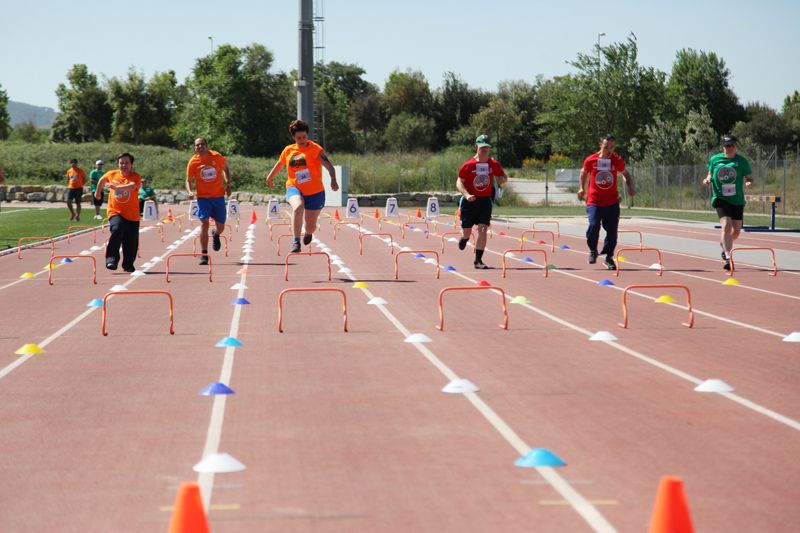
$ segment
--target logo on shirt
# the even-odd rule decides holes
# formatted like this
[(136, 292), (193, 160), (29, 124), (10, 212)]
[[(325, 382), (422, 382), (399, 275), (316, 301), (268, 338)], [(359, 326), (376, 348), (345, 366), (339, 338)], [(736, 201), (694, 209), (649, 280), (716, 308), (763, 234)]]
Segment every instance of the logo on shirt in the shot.
[(131, 199), (131, 195), (129, 190), (117, 191), (119, 190), (114, 190), (114, 197), (116, 202), (121, 203), (126, 203)]
[(291, 157), (289, 162), (289, 166), (294, 168), (297, 167), (306, 167), (307, 165), (304, 153)]
[(719, 168), (717, 173), (717, 177), (720, 182), (731, 182), (735, 180), (737, 175), (736, 169), (731, 166), (723, 166)]
[(478, 191), (482, 191), (488, 188), (491, 182), (489, 172), (489, 163), (477, 163), (475, 166), (475, 170), (476, 174), (473, 180), (473, 187)]
[(598, 171), (595, 177), (595, 182), (596, 186), (600, 189), (608, 189), (612, 187), (614, 183), (614, 177), (611, 172), (606, 170)]
[(206, 182), (211, 182), (217, 180), (217, 172), (215, 168), (210, 166), (201, 168), (201, 179)]

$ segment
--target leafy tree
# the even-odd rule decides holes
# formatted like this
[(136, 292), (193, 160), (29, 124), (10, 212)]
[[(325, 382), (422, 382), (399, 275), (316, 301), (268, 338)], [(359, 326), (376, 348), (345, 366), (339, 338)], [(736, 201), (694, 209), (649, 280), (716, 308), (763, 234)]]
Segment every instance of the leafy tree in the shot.
[(401, 112), (391, 118), (386, 128), (385, 135), (385, 139), (389, 149), (399, 151), (406, 151), (426, 150), (430, 149), (435, 139), (435, 125), (433, 119), (417, 115)]
[(197, 60), (191, 76), (187, 81), (187, 101), (180, 113), (174, 137), (179, 145), (188, 146), (194, 138), (200, 136), (207, 137), (214, 148), (227, 153), (240, 153), (245, 155), (264, 156), (277, 154), (289, 140), (287, 125), (295, 115), (295, 96), (289, 77), (283, 73), (270, 73), (274, 55), (262, 45), (254, 44), (244, 48), (238, 48), (227, 44), (218, 47), (213, 53)]
[(452, 72), (445, 72), (442, 87), (434, 94), (433, 107), (433, 116), (436, 122), (437, 148), (445, 147), (449, 133), (468, 123), (470, 117), (489, 103), (489, 95), (480, 89), (473, 89), (456, 74)]
[(383, 93), (375, 92), (355, 99), (351, 102), (350, 111), (350, 124), (352, 129), (357, 135), (361, 150), (365, 152), (370, 148), (377, 149), (383, 148), (383, 135), (388, 119), (388, 111)]
[(56, 93), (59, 103), (60, 112), (56, 117), (51, 132), (51, 139), (56, 142), (82, 142), (107, 140), (110, 136), (111, 128), (112, 109), (107, 101), (107, 93), (99, 84), (96, 76), (90, 72), (85, 64), (75, 64), (67, 75), (69, 86), (59, 83)]
[(495, 157), (504, 164), (513, 164), (518, 163), (514, 150), (514, 143), (516, 135), (521, 127), (521, 119), (517, 111), (510, 102), (496, 95), (488, 105), (472, 116), (470, 120), (470, 127), (475, 134), (470, 143), (474, 143), (474, 138), (481, 134), (488, 134), (493, 144)]
[(8, 138), (11, 132), (10, 119), (7, 107), (8, 105), (9, 99), (5, 90), (4, 91), (0, 85), (0, 140), (4, 140)]
[[(671, 121), (656, 117), (653, 123), (647, 125), (644, 129), (644, 133), (645, 141), (641, 143), (643, 148), (643, 153), (639, 160), (648, 165), (657, 164), (675, 164), (679, 162), (683, 159), (683, 139), (680, 127), (675, 123)], [(637, 143), (632, 142), (633, 146)]]
[(350, 104), (345, 93), (338, 88), (332, 80), (327, 80), (319, 88), (316, 95), (317, 106), (323, 110), (322, 117), (318, 114), (316, 126), (320, 134), (317, 138), (327, 150), (332, 152), (339, 151), (355, 151), (357, 139), (355, 132), (351, 129), (349, 113)]
[(113, 111), (111, 141), (172, 146), (174, 142), (171, 136), (176, 120), (181, 98), (176, 76), (173, 71), (164, 72), (155, 74), (149, 82), (145, 81), (143, 74), (131, 68), (126, 79), (122, 80), (114, 78), (108, 81), (109, 102)]
[(30, 120), (16, 125), (11, 132), (8, 140), (23, 142), (33, 144), (43, 144), (47, 141), (49, 134), (49, 130), (45, 129), (37, 128)]
[(747, 121), (737, 123), (733, 129), (733, 134), (756, 144), (769, 147), (776, 146), (783, 151), (792, 141), (792, 134), (790, 122), (786, 117), (765, 104), (757, 103), (751, 103), (746, 106)]
[(723, 59), (712, 52), (708, 53), (691, 49), (682, 49), (677, 52), (668, 83), (668, 95), (675, 104), (678, 116), (686, 116), (690, 110), (700, 111), (701, 106), (705, 106), (712, 119), (712, 125), (718, 134), (728, 133), (736, 122), (745, 119), (744, 110), (729, 85), (730, 73)]
[(363, 78), (367, 71), (357, 65), (337, 62), (333, 61), (326, 64), (318, 63), (314, 66), (315, 76), (315, 83), (319, 86), (325, 83), (330, 83), (342, 92), (347, 102), (349, 103), (357, 99), (373, 93), (378, 92), (378, 88), (373, 84)]
[(687, 113), (683, 147), (686, 155), (691, 161), (697, 163), (706, 161), (710, 152), (719, 145), (719, 137), (713, 128), (712, 119), (705, 106), (701, 106), (699, 110), (691, 110)]
[(390, 116), (397, 115), (401, 113), (413, 114), (429, 118), (432, 114), (433, 97), (428, 83), (421, 71), (408, 70), (404, 73), (395, 69), (389, 76), (385, 84), (384, 90), (387, 106)]
[[(512, 164), (519, 165), (525, 159), (535, 154), (542, 155), (543, 137), (537, 119), (541, 111), (541, 103), (539, 97), (537, 85), (532, 85), (524, 81), (502, 81), (498, 87), (497, 97), (506, 101), (512, 108), (519, 118), (519, 126), (515, 129), (504, 133), (503, 137), (509, 141), (511, 152), (507, 156)], [(541, 81), (540, 77), (537, 82)]]
[(792, 142), (796, 143), (800, 142), (800, 91), (795, 90), (792, 95), (785, 96), (782, 112), (783, 116), (789, 123), (792, 134)]

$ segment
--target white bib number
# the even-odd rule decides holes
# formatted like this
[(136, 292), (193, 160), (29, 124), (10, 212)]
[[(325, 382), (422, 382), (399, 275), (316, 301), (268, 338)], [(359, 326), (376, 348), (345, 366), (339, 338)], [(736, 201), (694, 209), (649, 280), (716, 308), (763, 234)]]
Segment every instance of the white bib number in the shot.
[(199, 219), (199, 207), (197, 201), (198, 200), (192, 200), (190, 203), (189, 211), (189, 215), (190, 219), (196, 220)]
[(434, 197), (429, 197), (427, 201), (426, 218), (435, 218), (440, 214), (440, 209), (438, 198)]
[(278, 200), (274, 198), (271, 198), (268, 203), (268, 218), (275, 219), (280, 218), (278, 207)]
[(389, 197), (386, 202), (385, 211), (385, 217), (399, 217), (399, 211), (397, 199), (394, 197)]
[(303, 169), (299, 170), (295, 173), (295, 178), (297, 185), (307, 183), (311, 181), (311, 177), (309, 169)]
[(228, 213), (230, 217), (237, 219), (239, 218), (239, 207), (238, 200), (232, 199), (228, 203)]
[(360, 218), (358, 202), (356, 198), (348, 198), (346, 218), (351, 219), (358, 219)]
[(721, 184), (721, 189), (723, 197), (724, 196), (735, 196), (736, 194), (736, 187), (735, 183), (731, 184)]
[(609, 159), (598, 159), (597, 162), (597, 170), (600, 171), (610, 171), (611, 169), (611, 160)]
[(155, 202), (151, 200), (147, 200), (144, 204), (143, 211), (143, 221), (156, 221), (158, 217), (156, 209)]

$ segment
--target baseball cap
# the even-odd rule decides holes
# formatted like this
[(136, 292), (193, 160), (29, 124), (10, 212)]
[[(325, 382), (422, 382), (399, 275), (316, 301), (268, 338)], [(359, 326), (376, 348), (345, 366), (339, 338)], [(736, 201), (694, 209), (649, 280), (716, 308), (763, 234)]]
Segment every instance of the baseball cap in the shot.
[(482, 147), (491, 147), (490, 139), (489, 139), (488, 135), (483, 134), (483, 135), (478, 136), (475, 141), (475, 143), (479, 148)]
[(727, 135), (723, 136), (722, 141), (723, 146), (737, 145), (737, 140), (735, 136), (731, 135)]
[(71, 158), (73, 159), (70, 159), (69, 163), (76, 163), (77, 165), (78, 161), (76, 158)]
[(104, 165), (104, 161), (102, 160), (97, 160), (95, 164), (96, 166), (99, 165)]

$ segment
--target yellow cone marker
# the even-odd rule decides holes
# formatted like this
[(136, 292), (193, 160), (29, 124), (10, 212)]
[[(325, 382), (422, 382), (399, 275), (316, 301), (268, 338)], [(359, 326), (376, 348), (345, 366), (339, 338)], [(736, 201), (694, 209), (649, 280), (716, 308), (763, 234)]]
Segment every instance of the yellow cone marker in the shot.
[(512, 304), (526, 304), (530, 303), (530, 300), (526, 297), (521, 295), (513, 298), (510, 302)]
[(619, 262), (625, 262), (628, 260), (623, 256), (619, 256), (618, 259)]
[(530, 240), (526, 237), (522, 237), (521, 240), (523, 241), (527, 241)]
[(722, 284), (729, 285), (740, 285), (740, 283), (737, 279), (733, 278), (728, 278), (730, 279), (726, 279)]
[(19, 348), (14, 354), (21, 355), (30, 355), (44, 353), (44, 350), (37, 345), (36, 344), (28, 343)]
[(675, 299), (668, 295), (663, 295), (661, 296), (655, 300), (655, 303), (675, 303)]
[(49, 263), (45, 265), (42, 268), (46, 270), (56, 268), (56, 265)]
[(36, 275), (31, 272), (25, 272), (19, 277), (22, 279), (30, 279), (36, 277), (34, 276)]
[(360, 289), (364, 289), (368, 288), (368, 285), (364, 282), (363, 282), (360, 281), (355, 283), (351, 286), (354, 288)]

